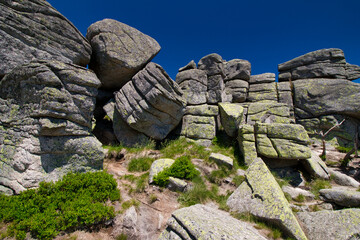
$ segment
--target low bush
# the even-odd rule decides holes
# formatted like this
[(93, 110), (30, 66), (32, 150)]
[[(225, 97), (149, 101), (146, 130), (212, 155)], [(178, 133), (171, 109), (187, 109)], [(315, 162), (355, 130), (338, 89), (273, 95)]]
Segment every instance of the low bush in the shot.
[(175, 161), (170, 167), (165, 169), (159, 173), (154, 177), (154, 183), (160, 186), (165, 187), (167, 186), (169, 179), (169, 177), (173, 177), (177, 178), (190, 180), (199, 175), (199, 173), (195, 168), (195, 167), (192, 163), (189, 156), (182, 156), (175, 160)]
[(27, 231), (34, 237), (41, 240), (53, 239), (56, 235), (62, 231), (72, 231), (76, 229), (86, 229), (101, 224), (115, 216), (113, 207), (105, 205), (105, 202), (109, 200), (113, 201), (120, 200), (120, 193), (117, 188), (117, 184), (111, 175), (104, 172), (91, 172), (87, 173), (70, 173), (64, 176), (63, 179), (55, 183), (49, 182), (42, 182), (38, 189), (28, 190), (14, 196), (8, 196), (0, 195), (0, 220), (9, 223), (11, 223), (8, 228), (9, 234), (17, 239), (24, 239)]

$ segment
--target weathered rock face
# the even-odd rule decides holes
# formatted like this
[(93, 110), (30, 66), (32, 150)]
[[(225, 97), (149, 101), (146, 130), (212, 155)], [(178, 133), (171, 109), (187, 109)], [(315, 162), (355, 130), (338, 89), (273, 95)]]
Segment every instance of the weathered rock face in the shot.
[(304, 55), (298, 57), (289, 61), (278, 65), (279, 75), (279, 81), (284, 81), (301, 79), (322, 78), (326, 78), (345, 79), (352, 80), (356, 79), (360, 77), (359, 70), (360, 72), (360, 67), (355, 65), (347, 64), (345, 58), (343, 51), (340, 49), (330, 48), (332, 49), (323, 49), (308, 53)]
[(72, 63), (83, 66), (85, 66), (90, 62), (91, 49), (90, 45), (78, 30), (74, 27), (72, 23), (52, 7), (47, 1), (35, 0), (22, 1), (18, 0), (10, 1), (0, 0), (0, 57), (1, 61), (0, 66), (0, 79), (7, 73), (17, 66), (39, 59), (48, 60), (57, 60), (68, 63)]
[(115, 93), (116, 108), (123, 120), (132, 128), (156, 140), (161, 140), (165, 138), (171, 130), (172, 130), (178, 125), (181, 120), (185, 110), (186, 102), (183, 97), (183, 93), (177, 83), (173, 81), (163, 69), (158, 65), (154, 63), (149, 63), (146, 67), (135, 75), (132, 79), (132, 81), (123, 86), (119, 91)]
[(293, 83), (294, 89), (294, 103), (296, 110), (301, 110), (296, 114), (300, 114), (302, 118), (306, 118), (317, 117), (322, 115), (341, 114), (352, 116), (356, 118), (360, 118), (360, 84), (341, 79), (307, 79), (305, 80), (298, 80)]
[(214, 239), (243, 240), (248, 239), (259, 240), (263, 240), (267, 239), (260, 235), (256, 229), (247, 223), (243, 222), (232, 217), (228, 213), (203, 205), (198, 204), (190, 207), (179, 209), (172, 213), (172, 217), (168, 220), (167, 227), (159, 237), (159, 240), (188, 239)]
[(253, 125), (246, 124), (239, 126), (237, 141), (238, 140), (239, 144), (239, 148), (244, 158), (244, 162), (248, 167), (257, 157), (257, 153), (255, 140), (254, 127)]
[(229, 136), (233, 137), (237, 136), (237, 132), (242, 121), (243, 115), (243, 107), (237, 104), (227, 103), (219, 103), (220, 117), (222, 125)]
[(311, 152), (308, 146), (310, 140), (306, 131), (303, 126), (295, 124), (280, 124), (272, 123), (274, 124), (257, 123), (255, 126), (256, 143), (258, 154), (265, 157), (272, 159), (286, 159), (290, 160), (303, 159), (307, 159), (311, 157)]
[(291, 122), (290, 116), (290, 112), (289, 107), (285, 104), (283, 104), (275, 102), (255, 102), (257, 103), (252, 103), (248, 105), (247, 112), (246, 111), (247, 118), (246, 116), (247, 120), (246, 122), (253, 125), (258, 122), (261, 123), (282, 123), (286, 124)]
[(359, 239), (360, 233), (360, 209), (344, 209), (346, 210), (334, 211), (303, 212), (298, 213), (297, 215), (303, 226), (308, 235), (309, 239), (314, 240), (321, 240), (325, 239), (332, 240), (352, 240)]
[(207, 101), (207, 76), (205, 72), (201, 70), (195, 69), (191, 69), (189, 70), (185, 70), (181, 72), (178, 73), (176, 77), (176, 82), (177, 82), (184, 93), (184, 98), (186, 99), (187, 103), (188, 104), (192, 105), (205, 104)]
[(334, 203), (340, 206), (347, 207), (360, 207), (360, 192), (348, 190), (349, 189), (343, 189), (343, 187), (336, 187), (338, 188), (328, 189), (322, 189), (319, 191), (321, 198), (325, 201)]
[(317, 178), (328, 179), (330, 178), (330, 174), (329, 170), (326, 165), (320, 157), (314, 152), (311, 153), (311, 158), (301, 161), (303, 166), (312, 177)]
[(90, 42), (93, 49), (93, 53), (90, 64), (90, 68), (94, 70), (102, 83), (102, 88), (111, 89), (118, 89), (131, 80), (131, 78), (149, 62), (160, 50), (159, 44), (152, 38), (127, 25), (112, 19), (105, 19), (92, 24), (88, 29), (87, 34), (87, 38)]
[(111, 119), (113, 128), (114, 135), (115, 135), (120, 144), (130, 147), (146, 145), (149, 141), (149, 137), (148, 137), (144, 134), (133, 129), (121, 118), (120, 114), (116, 108), (115, 105), (115, 100), (113, 99), (107, 103), (104, 107), (104, 109), (107, 115)]
[(204, 139), (212, 140), (216, 135), (216, 125), (215, 118), (212, 116), (201, 116), (185, 115), (183, 118), (181, 131), (181, 135), (195, 140)]
[(68, 171), (85, 171), (102, 168), (102, 163), (104, 156), (100, 142), (90, 134), (92, 126), (92, 119), (95, 102), (95, 98), (100, 82), (92, 71), (77, 66), (56, 61), (40, 61), (18, 67), (4, 77), (0, 83), (0, 184), (16, 193), (31, 187), (36, 187), (41, 180), (56, 180)]
[(291, 209), (281, 189), (264, 162), (260, 159), (256, 159), (250, 165), (246, 173), (246, 179), (228, 199), (227, 204), (231, 210), (240, 213), (245, 213), (247, 212), (257, 217), (276, 224), (292, 237), (296, 239), (307, 239)]
[(251, 102), (257, 102), (266, 100), (270, 101), (274, 101), (277, 102), (278, 100), (277, 93), (277, 89), (275, 81), (275, 74), (273, 73), (263, 73), (265, 74), (253, 75), (251, 76), (250, 81), (250, 85), (249, 92), (247, 100)]

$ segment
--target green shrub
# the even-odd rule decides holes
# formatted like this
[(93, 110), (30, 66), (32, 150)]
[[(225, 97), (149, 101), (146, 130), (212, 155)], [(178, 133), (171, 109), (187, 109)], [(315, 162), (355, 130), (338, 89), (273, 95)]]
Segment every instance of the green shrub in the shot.
[(178, 198), (178, 202), (183, 206), (186, 207), (194, 205), (200, 203), (204, 203), (210, 199), (214, 198), (214, 193), (208, 190), (205, 184), (200, 176), (197, 177), (193, 179), (193, 184), (194, 184), (192, 188), (186, 192), (181, 194)]
[(141, 172), (146, 171), (150, 169), (152, 162), (153, 164), (154, 159), (149, 157), (139, 157), (141, 158), (137, 158), (131, 159), (131, 160), (128, 166), (128, 171), (131, 172)]
[(334, 147), (340, 152), (343, 153), (347, 153), (351, 151), (353, 147), (347, 147), (339, 146)]
[(208, 159), (210, 155), (210, 152), (205, 149), (205, 147), (189, 141), (184, 138), (178, 138), (178, 139), (170, 141), (166, 141), (162, 144), (160, 148), (160, 152), (162, 153), (164, 158), (177, 158), (186, 154), (192, 158)]
[(103, 223), (115, 216), (113, 207), (105, 205), (106, 200), (116, 201), (120, 199), (120, 194), (116, 182), (111, 175), (104, 172), (93, 172), (89, 173), (70, 173), (64, 176), (63, 179), (55, 183), (49, 182), (42, 182), (38, 189), (25, 191), (18, 195), (14, 196), (8, 196), (0, 195), (0, 220), (11, 223), (8, 229), (9, 233), (17, 239), (25, 239), (26, 232), (30, 232), (32, 236), (38, 239), (53, 239), (60, 231), (71, 231), (81, 228), (90, 228), (94, 225)]
[(166, 168), (155, 176), (154, 179), (154, 183), (158, 185), (163, 187), (167, 186), (169, 177), (173, 177), (177, 178), (190, 180), (199, 175), (199, 173), (195, 168), (195, 167), (192, 163), (189, 156), (182, 156), (175, 160), (175, 162), (168, 168)]

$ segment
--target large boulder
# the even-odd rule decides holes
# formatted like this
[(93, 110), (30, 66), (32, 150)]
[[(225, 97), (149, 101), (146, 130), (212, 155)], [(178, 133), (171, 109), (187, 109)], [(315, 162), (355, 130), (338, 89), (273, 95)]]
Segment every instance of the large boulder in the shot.
[(95, 106), (95, 99), (100, 82), (93, 72), (81, 67), (56, 61), (40, 61), (17, 67), (3, 78), (0, 85), (0, 185), (16, 193), (26, 189), (38, 186), (39, 182), (45, 180), (56, 180), (70, 171), (87, 171), (97, 169), (101, 169), (104, 155), (100, 142), (91, 135), (93, 111)]
[(160, 45), (151, 37), (142, 33), (136, 29), (115, 20), (109, 19), (104, 19), (93, 24), (88, 28), (86, 36), (90, 43), (93, 49), (93, 53), (90, 64), (90, 68), (94, 70), (102, 83), (102, 88), (111, 89), (119, 89), (125, 84), (154, 57), (160, 50)]
[(257, 240), (265, 240), (266, 238), (259, 234), (257, 230), (248, 223), (236, 219), (232, 217), (227, 213), (204, 205), (197, 204), (190, 207), (179, 209), (172, 213), (172, 217), (168, 220), (166, 229), (161, 234), (157, 240), (193, 239), (213, 239), (242, 240), (248, 239)]
[(322, 78), (332, 78), (353, 80), (360, 77), (360, 67), (346, 63), (344, 54), (341, 49), (332, 48), (330, 49), (323, 49), (308, 53), (286, 62), (278, 65), (279, 75), (279, 81), (284, 81), (301, 79)]
[(186, 102), (183, 97), (183, 93), (177, 83), (171, 79), (161, 66), (154, 63), (148, 63), (146, 67), (134, 76), (131, 81), (124, 85), (119, 91), (115, 93), (116, 109), (120, 114), (122, 119), (132, 128), (156, 140), (162, 140), (178, 125), (182, 118), (185, 110)]
[(185, 115), (182, 120), (181, 135), (192, 139), (205, 139), (212, 140), (216, 135), (216, 125), (215, 118), (212, 116), (203, 116)]
[(340, 206), (347, 207), (360, 207), (360, 192), (355, 191), (347, 189), (345, 189), (342, 187), (335, 187), (337, 188), (329, 189), (322, 189), (319, 191), (321, 198), (325, 201), (334, 203)]
[(224, 67), (225, 81), (227, 81), (237, 79), (248, 81), (250, 80), (251, 70), (251, 65), (249, 61), (240, 59), (234, 59), (224, 63)]
[(306, 131), (302, 125), (294, 124), (279, 124), (275, 123), (271, 124), (263, 123), (257, 123), (255, 126), (256, 143), (258, 154), (267, 158), (274, 159), (284, 159), (289, 160), (306, 159), (311, 158), (311, 151), (308, 145), (310, 140)]
[(246, 122), (253, 125), (258, 122), (263, 123), (282, 123), (287, 124), (291, 122), (290, 115), (290, 110), (287, 104), (274, 102), (255, 102), (249, 104), (247, 110), (247, 117)]
[(257, 158), (250, 165), (245, 175), (246, 179), (227, 200), (227, 204), (231, 211), (234, 211), (240, 213), (249, 213), (254, 216), (270, 223), (278, 225), (281, 228), (292, 238), (305, 240), (307, 239), (291, 209), (280, 187), (266, 165), (261, 159)]
[(303, 227), (306, 232), (307, 232), (309, 239), (314, 240), (354, 240), (359, 239), (360, 235), (360, 209), (344, 209), (346, 210), (331, 211), (303, 212), (298, 213), (297, 216)]
[(46, 60), (57, 60), (68, 63), (72, 63), (86, 67), (90, 60), (91, 50), (90, 44), (74, 26), (72, 23), (57, 11), (46, 1), (40, 0), (30, 0), (26, 1), (16, 0), (11, 1), (5, 0), (0, 0), (0, 43), (1, 47), (0, 52), (0, 79), (7, 73), (17, 66), (39, 59)]
[(293, 83), (294, 91), (294, 102), (295, 108), (300, 109), (308, 114), (307, 118), (333, 114), (342, 114), (352, 116), (356, 118), (360, 118), (360, 84), (342, 79), (308, 79), (304, 80), (298, 80)]
[(311, 154), (311, 158), (306, 159), (302, 161), (301, 160), (302, 164), (307, 171), (312, 177), (317, 178), (328, 179), (330, 178), (330, 174), (329, 170), (326, 165), (320, 157), (316, 153), (312, 151)]

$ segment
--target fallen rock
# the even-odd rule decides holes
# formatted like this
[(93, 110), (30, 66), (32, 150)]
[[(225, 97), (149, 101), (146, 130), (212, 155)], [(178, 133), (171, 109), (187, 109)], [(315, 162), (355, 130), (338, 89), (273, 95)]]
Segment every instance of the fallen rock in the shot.
[(293, 82), (294, 90), (294, 103), (295, 107), (307, 113), (306, 118), (322, 116), (323, 115), (339, 114), (351, 116), (356, 118), (360, 118), (360, 112), (357, 110), (360, 109), (360, 84), (342, 79), (307, 79), (305, 80), (298, 80)]
[(282, 124), (274, 123), (270, 124), (264, 123), (258, 123), (255, 125), (256, 145), (258, 154), (267, 158), (274, 159), (285, 159), (290, 160), (303, 159), (307, 159), (311, 157), (311, 151), (308, 145), (310, 140), (306, 131), (302, 125), (294, 124)]
[(167, 188), (171, 190), (171, 191), (175, 191), (184, 192), (186, 188), (188, 185), (186, 181), (176, 178), (172, 177), (169, 177), (169, 182)]
[(237, 132), (240, 125), (242, 121), (243, 115), (243, 111), (244, 111), (243, 107), (237, 104), (229, 103), (219, 103), (218, 106), (219, 106), (221, 123), (224, 128), (225, 132), (230, 136), (233, 137), (237, 136)]
[(334, 203), (341, 206), (346, 207), (360, 207), (360, 192), (348, 190), (349, 189), (344, 189), (341, 187), (336, 187), (338, 188), (326, 189), (321, 189), (319, 192), (321, 197), (324, 201)]
[(179, 209), (172, 213), (172, 217), (168, 221), (167, 228), (162, 232), (158, 239), (159, 240), (189, 239), (215, 239), (242, 240), (248, 239), (257, 240), (263, 240), (267, 239), (260, 235), (256, 229), (249, 224), (236, 219), (232, 217), (227, 213), (204, 205), (197, 204), (190, 207)]
[(132, 80), (123, 86), (115, 95), (116, 107), (122, 118), (130, 127), (156, 140), (162, 140), (178, 125), (182, 118), (185, 110), (186, 102), (181, 94), (183, 94), (176, 82), (174, 82), (162, 68), (162, 67), (154, 63), (149, 63), (146, 67), (135, 75)]
[(119, 89), (129, 81), (140, 70), (149, 62), (152, 60), (161, 49), (158, 43), (154, 39), (127, 25), (112, 19), (104, 19), (93, 24), (88, 28), (86, 36), (90, 43), (93, 50), (93, 53), (89, 67), (95, 71), (102, 83), (102, 88), (109, 89)]
[(36, 60), (53, 60), (85, 66), (89, 63), (92, 50), (89, 43), (75, 27), (72, 23), (57, 11), (46, 1), (37, 0), (19, 1), (6, 1), (1, 1), (0, 18), (0, 45), (2, 46), (0, 52), (0, 79), (17, 66)]
[(95, 99), (100, 82), (92, 71), (75, 65), (54, 61), (40, 61), (17, 67), (3, 78), (0, 84), (0, 113), (1, 117), (0, 124), (0, 185), (11, 190), (16, 194), (28, 188), (37, 187), (40, 181), (56, 181), (68, 172), (81, 172), (101, 169), (104, 157), (103, 149), (100, 142), (91, 135), (93, 112), (95, 105)]
[(191, 69), (189, 70), (184, 70), (178, 73), (176, 77), (176, 82), (177, 82), (184, 93), (184, 97), (188, 104), (192, 105), (205, 104), (207, 101), (207, 83), (208, 81), (206, 73), (204, 71), (196, 69)]
[(333, 180), (338, 184), (344, 186), (350, 186), (355, 188), (359, 188), (360, 187), (360, 183), (353, 178), (347, 175), (335, 170), (331, 169), (329, 169), (329, 172), (332, 177)]
[(300, 195), (304, 196), (307, 200), (313, 200), (315, 197), (315, 195), (310, 192), (300, 188), (296, 188), (289, 186), (283, 186), (282, 188), (283, 192), (289, 194), (293, 200), (296, 200)]
[(360, 233), (360, 209), (344, 209), (346, 210), (332, 211), (302, 212), (298, 213), (297, 216), (308, 236), (312, 240), (354, 240), (359, 239)]
[(258, 158), (252, 162), (246, 173), (246, 179), (227, 200), (227, 204), (231, 210), (240, 213), (249, 213), (254, 216), (263, 220), (277, 225), (281, 228), (291, 237), (297, 239), (307, 239), (291, 209), (280, 187), (266, 165), (261, 159)]
[(165, 158), (163, 159), (159, 159), (153, 162), (150, 168), (149, 173), (149, 184), (153, 183), (153, 179), (155, 176), (166, 168), (169, 168), (175, 161), (176, 160)]
[(209, 159), (210, 160), (215, 162), (219, 165), (223, 165), (227, 167), (232, 168), (233, 166), (233, 159), (227, 156), (217, 153), (211, 153)]
[(326, 165), (322, 160), (316, 153), (312, 151), (311, 156), (312, 157), (301, 161), (302, 164), (307, 171), (312, 177), (316, 178), (329, 179), (330, 177), (329, 169), (328, 169)]

